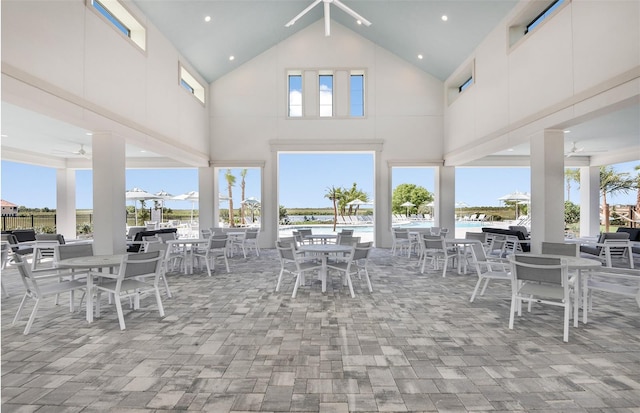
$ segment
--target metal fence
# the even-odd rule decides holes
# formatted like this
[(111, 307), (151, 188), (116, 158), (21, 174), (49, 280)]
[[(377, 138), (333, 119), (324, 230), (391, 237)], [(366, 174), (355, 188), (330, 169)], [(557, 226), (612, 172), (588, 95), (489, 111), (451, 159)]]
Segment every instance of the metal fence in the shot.
[[(1, 230), (28, 229), (40, 229), (40, 232), (56, 232), (56, 214), (33, 214), (31, 215), (12, 216), (4, 215), (1, 218)], [(77, 226), (92, 225), (93, 215), (84, 213), (76, 215), (76, 222)]]

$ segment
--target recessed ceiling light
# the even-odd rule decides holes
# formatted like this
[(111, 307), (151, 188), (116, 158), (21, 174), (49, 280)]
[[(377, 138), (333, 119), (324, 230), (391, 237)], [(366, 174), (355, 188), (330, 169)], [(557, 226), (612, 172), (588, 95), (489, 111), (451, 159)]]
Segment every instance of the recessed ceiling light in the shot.
[(362, 21), (360, 20), (356, 20), (356, 22), (358, 25), (362, 25)]
[(207, 16), (204, 18), (205, 22), (210, 22), (211, 20), (211, 16)]
[(0, 136), (0, 137), (5, 138), (9, 137), (7, 136), (9, 135), (3, 134), (1, 135)]
[(565, 130), (562, 132), (566, 133), (564, 134), (571, 133), (571, 130)]
[(442, 21), (446, 21), (448, 20), (448, 16), (446, 15), (442, 15), (441, 17)]
[(417, 55), (418, 59), (422, 60), (423, 59), (423, 55), (421, 54), (419, 54)]
[(94, 134), (91, 132), (86, 132), (87, 137), (88, 136), (92, 136)]
[(232, 56), (229, 57), (229, 60), (232, 61), (236, 58), (232, 55)]
[(508, 152), (512, 152), (515, 150), (512, 148), (507, 149)]

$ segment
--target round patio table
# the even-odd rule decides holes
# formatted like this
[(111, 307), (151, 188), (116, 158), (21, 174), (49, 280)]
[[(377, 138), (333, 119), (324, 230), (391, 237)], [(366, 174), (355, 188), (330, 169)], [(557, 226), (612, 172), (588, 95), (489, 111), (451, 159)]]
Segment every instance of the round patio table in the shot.
[(333, 254), (351, 252), (353, 247), (351, 246), (336, 244), (311, 244), (309, 245), (303, 245), (298, 248), (299, 251), (307, 252), (321, 255), (322, 259), (322, 265), (319, 274), (321, 280), (322, 286), (322, 293), (326, 292), (327, 265), (327, 261), (329, 254)]

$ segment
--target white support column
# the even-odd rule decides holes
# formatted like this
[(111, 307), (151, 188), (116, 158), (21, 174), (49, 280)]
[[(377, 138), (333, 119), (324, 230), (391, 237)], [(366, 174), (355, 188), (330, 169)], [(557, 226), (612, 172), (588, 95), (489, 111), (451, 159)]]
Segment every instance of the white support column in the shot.
[(598, 236), (600, 232), (600, 212), (599, 208), (600, 202), (600, 167), (596, 166), (592, 167), (584, 167), (580, 168), (580, 237)]
[(76, 188), (75, 169), (60, 168), (56, 170), (56, 232), (62, 234), (65, 239), (74, 239), (77, 237), (76, 232)]
[(261, 199), (260, 213), (261, 233), (259, 243), (261, 248), (274, 248), (276, 239), (278, 238), (279, 219), (278, 176), (278, 160), (277, 151), (271, 151), (271, 157), (265, 164), (261, 171), (261, 193), (260, 195)]
[(455, 167), (445, 166), (436, 167), (435, 174), (435, 187), (436, 199), (434, 203), (434, 226), (450, 229), (450, 237), (455, 237)]
[(541, 252), (541, 241), (558, 242), (563, 242), (564, 238), (564, 134), (562, 130), (545, 130), (544, 132), (531, 137), (530, 147), (531, 157), (531, 201), (532, 235), (531, 248), (534, 253)]
[(374, 232), (375, 230), (374, 246), (381, 248), (390, 248), (393, 242), (391, 229), (392, 227), (392, 213), (391, 209), (392, 189), (392, 167), (387, 163), (383, 163), (381, 152), (377, 151), (374, 154), (374, 183), (375, 193), (373, 197), (375, 203), (374, 208)]
[(214, 206), (217, 201), (217, 192), (215, 192), (214, 183), (214, 167), (203, 167), (198, 168), (199, 200), (198, 206), (199, 210), (199, 229), (207, 229), (217, 225), (217, 221), (214, 220)]
[(125, 194), (126, 176), (125, 139), (109, 132), (94, 133), (92, 141), (93, 183), (93, 202), (94, 218), (93, 222), (94, 234), (94, 254), (103, 254), (124, 253), (126, 249), (125, 234), (126, 224), (126, 203)]

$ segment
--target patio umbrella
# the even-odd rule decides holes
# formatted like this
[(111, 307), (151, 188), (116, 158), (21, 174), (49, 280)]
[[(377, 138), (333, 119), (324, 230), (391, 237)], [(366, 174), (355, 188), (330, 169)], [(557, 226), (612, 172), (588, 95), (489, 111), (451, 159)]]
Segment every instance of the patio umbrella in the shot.
[(356, 209), (355, 210), (356, 216), (358, 210), (361, 205), (373, 205), (369, 202), (365, 202), (358, 198), (356, 198), (356, 199), (349, 202), (345, 205), (354, 206), (355, 206)]
[(408, 201), (400, 205), (402, 207), (406, 207), (406, 214), (407, 218), (409, 215), (408, 210), (409, 212), (409, 208), (414, 206), (416, 205)]
[(142, 201), (150, 199), (158, 199), (157, 196), (142, 189), (135, 187), (125, 192), (125, 196), (126, 200), (134, 200), (135, 221), (136, 227), (138, 224), (137, 206), (136, 201), (140, 200)]
[(246, 199), (241, 201), (241, 204), (248, 206), (251, 210), (252, 220), (252, 224), (255, 220), (254, 214), (256, 209), (260, 207), (260, 200), (259, 200), (254, 197), (250, 197)]
[(170, 199), (177, 200), (183, 200), (190, 201), (192, 202), (191, 215), (191, 222), (193, 222), (193, 215), (196, 201), (197, 203), (199, 199), (199, 192), (195, 191), (192, 191), (176, 196)]
[(518, 192), (520, 191), (516, 191), (498, 198), (498, 200), (503, 201), (513, 201), (515, 202), (516, 210), (516, 220), (518, 217), (518, 205), (519, 203), (530, 202), (530, 195), (526, 193)]
[(164, 201), (168, 199), (172, 199), (173, 195), (163, 190), (161, 190), (155, 194), (158, 200), (159, 199), (160, 200), (161, 208), (161, 222), (163, 222), (163, 215)]

